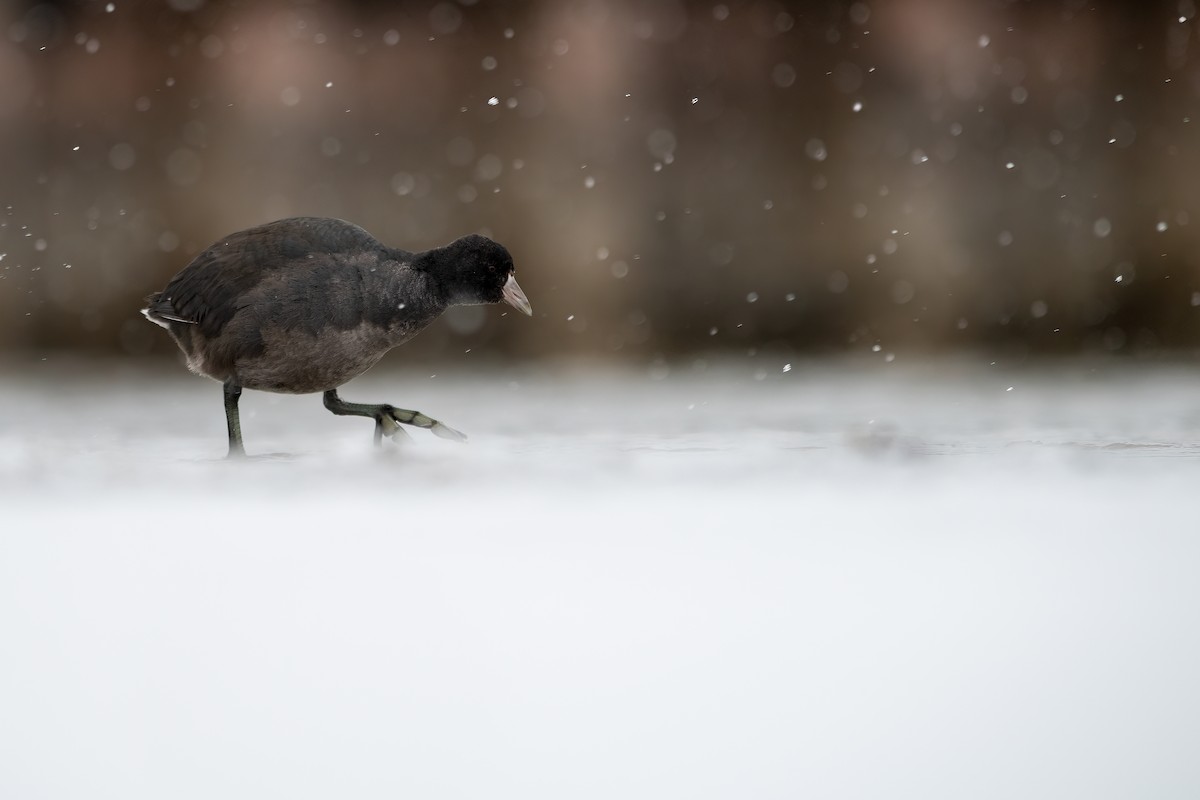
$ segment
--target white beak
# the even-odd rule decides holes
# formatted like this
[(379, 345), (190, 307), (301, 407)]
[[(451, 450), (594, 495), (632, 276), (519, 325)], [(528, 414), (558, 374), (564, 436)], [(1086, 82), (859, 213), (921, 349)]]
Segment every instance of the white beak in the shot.
[(527, 315), (532, 316), (532, 308), (530, 303), (525, 294), (518, 284), (514, 276), (511, 273), (502, 289), (503, 300), (522, 312)]

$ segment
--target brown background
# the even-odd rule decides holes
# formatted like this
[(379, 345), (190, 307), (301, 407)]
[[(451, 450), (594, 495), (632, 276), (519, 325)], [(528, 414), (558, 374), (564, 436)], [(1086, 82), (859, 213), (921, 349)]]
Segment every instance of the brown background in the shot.
[(1185, 353), (1200, 343), (1200, 256), (1191, 231), (1200, 223), (1200, 86), (1194, 3), (970, 2), (899, 0), (884, 3), (670, 2), (416, 3), (151, 1), (8, 3), (0, 14), (0, 351), (35, 356), (64, 349), (168, 357), (174, 345), (137, 314), (140, 301), (216, 237), (288, 214), (327, 215), (354, 220), (390, 244), (418, 250), (479, 229), (509, 246), (537, 314), (535, 325), (489, 308), (457, 311), (412, 344), (422, 353), (450, 356), (470, 347), (508, 355), (590, 354), (640, 360), (703, 352), (894, 352), (1003, 347), (1026, 353)]

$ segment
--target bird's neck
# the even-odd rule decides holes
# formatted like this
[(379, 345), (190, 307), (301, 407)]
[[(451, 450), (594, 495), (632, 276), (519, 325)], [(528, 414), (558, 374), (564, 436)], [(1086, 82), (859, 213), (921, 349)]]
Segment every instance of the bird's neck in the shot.
[(445, 310), (447, 303), (436, 281), (426, 272), (399, 261), (386, 261), (372, 277), (378, 281), (378, 285), (370, 287), (368, 294), (378, 303), (377, 315), (388, 321), (387, 327), (401, 337), (406, 339), (430, 323)]

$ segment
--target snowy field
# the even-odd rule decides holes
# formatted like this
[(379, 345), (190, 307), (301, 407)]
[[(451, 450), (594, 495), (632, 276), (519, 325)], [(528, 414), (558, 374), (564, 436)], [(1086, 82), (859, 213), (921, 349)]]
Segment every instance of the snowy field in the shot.
[(984, 361), (803, 363), (762, 372), (740, 365), (633, 372), (577, 366), (374, 373), (345, 387), (343, 398), (417, 408), (469, 434), (464, 446), (415, 430), (408, 446), (371, 449), (371, 421), (330, 415), (316, 396), (243, 395), (242, 421), (249, 461), (226, 463), (220, 386), (177, 369), (149, 372), (118, 363), (80, 367), (53, 361), (0, 372), (0, 798), (899, 798), (1196, 798), (1200, 787), (1200, 369), (1115, 362), (1050, 364), (1022, 369)]

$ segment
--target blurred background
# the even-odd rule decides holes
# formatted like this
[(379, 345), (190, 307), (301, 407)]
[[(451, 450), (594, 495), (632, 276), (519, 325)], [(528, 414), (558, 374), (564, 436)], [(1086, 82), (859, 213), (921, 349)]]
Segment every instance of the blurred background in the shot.
[[(706, 0), (427, 0), (0, 0), (0, 798), (415, 797), (580, 800), (687, 798), (1200, 798), (1200, 551), (1195, 505), (1200, 443), (1200, 247), (1200, 45), (1194, 0), (1134, 4), (1088, 0)], [(499, 307), (455, 309), (348, 389), (346, 398), (423, 409), (473, 437), (463, 448), (416, 431), (414, 447), (371, 449), (369, 421), (334, 417), (316, 399), (248, 391), (239, 406), (249, 458), (228, 462), (219, 385), (189, 376), (170, 337), (138, 314), (145, 297), (225, 234), (293, 214), (353, 220), (390, 245), (421, 250), (479, 230), (510, 248), (536, 317)]]
[(38, 357), (63, 350), (176, 359), (173, 342), (137, 314), (142, 300), (214, 240), (235, 230), (290, 215), (327, 215), (355, 221), (391, 245), (421, 250), (479, 230), (509, 246), (536, 312), (536, 324), (484, 308), (457, 309), (407, 347), (426, 356), (463, 357), (467, 349), (508, 356), (590, 355), (642, 363), (716, 353), (755, 357), (854, 352), (885, 360), (909, 352), (1002, 348), (1020, 354), (1190, 354), (1200, 342), (1200, 256), (1190, 231), (1200, 223), (1200, 81), (1193, 0), (1144, 4), (928, 0), (842, 2), (570, 0), (566, 2), (369, 2), (165, 0), (3, 1), (0, 10), (0, 352)]

